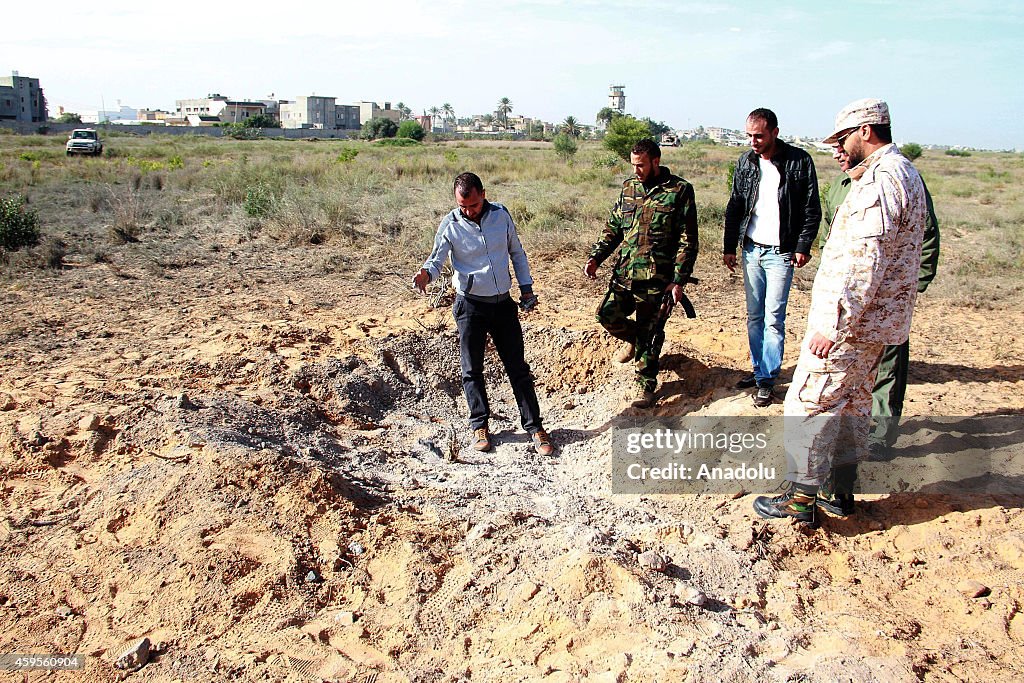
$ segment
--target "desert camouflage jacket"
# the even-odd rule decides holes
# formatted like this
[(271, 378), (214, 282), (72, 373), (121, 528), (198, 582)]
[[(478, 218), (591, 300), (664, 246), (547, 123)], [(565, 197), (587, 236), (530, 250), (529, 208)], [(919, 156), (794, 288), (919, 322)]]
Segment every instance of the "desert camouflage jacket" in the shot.
[(834, 341), (849, 338), (863, 342), (900, 344), (908, 339), (916, 293), (916, 281), (920, 263), (926, 211), (923, 183), (919, 173), (894, 145), (890, 144), (876, 151), (863, 162), (867, 169), (861, 178), (853, 182), (849, 193), (833, 219), (831, 232), (821, 256), (821, 263), (815, 277), (808, 320), (808, 332), (818, 332)]
[(698, 251), (697, 214), (693, 187), (685, 180), (672, 174), (667, 167), (661, 166), (657, 183), (648, 189), (634, 176), (625, 181), (619, 198), (611, 212), (605, 230), (590, 252), (590, 256), (600, 265), (621, 245), (620, 254), (613, 270), (613, 284), (625, 289), (660, 291), (669, 283), (685, 284), (692, 273)]
[[(940, 249), (940, 235), (938, 222), (935, 212), (932, 197), (922, 179), (926, 203), (927, 213), (921, 257), (921, 263), (918, 275), (917, 292), (923, 293), (936, 276)], [(832, 183), (824, 197), (823, 219), (825, 224), (819, 235), (819, 246), (824, 248), (836, 213), (845, 200), (853, 181), (851, 177), (845, 173), (841, 173)]]

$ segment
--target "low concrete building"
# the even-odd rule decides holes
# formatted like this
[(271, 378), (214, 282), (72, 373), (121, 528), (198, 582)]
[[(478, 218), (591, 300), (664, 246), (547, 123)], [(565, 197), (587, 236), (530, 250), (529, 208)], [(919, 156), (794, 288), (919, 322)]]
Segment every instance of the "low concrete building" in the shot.
[(143, 108), (138, 110), (137, 117), (137, 121), (164, 121), (165, 119), (172, 118), (172, 113), (162, 110), (152, 110)]
[(279, 107), (281, 124), (283, 128), (299, 128), (332, 129), (337, 127), (336, 97), (312, 96), (298, 96), (294, 102), (282, 102)]
[(183, 118), (187, 123), (187, 125), (194, 127), (208, 127), (215, 126), (222, 123), (221, 119), (217, 116), (190, 114)]
[(396, 109), (391, 109), (391, 102), (385, 102), (383, 108), (379, 107), (376, 102), (362, 101), (357, 104), (360, 108), (360, 126), (373, 118), (387, 118), (392, 120), (397, 123), (401, 121), (401, 112)]
[(45, 123), (48, 118), (47, 103), (37, 78), (22, 77), (14, 70), (10, 76), (0, 78), (0, 119), (12, 120), (16, 121)]
[(219, 94), (215, 93), (203, 98), (176, 100), (175, 118), (186, 118), (191, 115), (202, 116), (216, 116), (221, 122), (234, 123), (243, 123), (247, 118), (265, 112), (267, 108), (266, 104), (261, 101), (234, 100)]

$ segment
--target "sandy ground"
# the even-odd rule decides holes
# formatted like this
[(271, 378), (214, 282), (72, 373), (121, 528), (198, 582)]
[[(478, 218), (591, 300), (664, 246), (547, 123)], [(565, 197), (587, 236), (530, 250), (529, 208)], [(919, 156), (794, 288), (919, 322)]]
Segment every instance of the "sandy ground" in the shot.
[[(293, 250), (248, 243), (219, 245), (190, 264), (156, 271), (131, 248), (118, 250), (107, 263), (78, 263), (61, 273), (27, 273), (0, 285), (0, 543), (0, 652), (81, 653), (84, 671), (0, 673), (10, 680), (109, 681), (126, 675), (114, 663), (138, 638), (149, 638), (153, 654), (131, 681), (663, 681), (686, 680), (900, 681), (1017, 680), (1024, 676), (1024, 527), (1019, 494), (958, 492), (957, 487), (865, 497), (856, 516), (810, 529), (757, 519), (749, 495), (620, 496), (611, 492), (611, 427), (630, 373), (608, 361), (614, 346), (591, 319), (604, 284), (584, 282), (572, 260), (534, 263), (542, 307), (525, 321), (528, 351), (558, 455), (541, 459), (518, 425), (507, 384), (490, 357), (497, 448), (487, 455), (468, 450), (453, 323), (448, 309), (411, 295), (403, 273), (315, 275), (307, 265), (330, 253), (330, 245)], [(1007, 416), (1006, 441), (1020, 443), (1024, 397), (1021, 313), (954, 308), (925, 294), (915, 317), (907, 413), (924, 416)], [(731, 388), (746, 366), (742, 284), (708, 259), (692, 292), (700, 318), (670, 320), (660, 401), (651, 414), (754, 415), (749, 394)], [(786, 377), (792, 368), (808, 302), (806, 274), (794, 286)], [(650, 550), (668, 560), (665, 568), (642, 567), (637, 557)]]

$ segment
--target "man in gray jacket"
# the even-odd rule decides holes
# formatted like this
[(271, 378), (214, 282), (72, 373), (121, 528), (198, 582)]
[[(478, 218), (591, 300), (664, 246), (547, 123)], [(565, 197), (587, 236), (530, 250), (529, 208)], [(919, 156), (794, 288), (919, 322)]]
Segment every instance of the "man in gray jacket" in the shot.
[[(470, 426), (474, 433), (472, 447), (479, 451), (489, 451), (492, 447), (489, 425), (490, 412), (483, 372), (486, 339), (489, 334), (508, 375), (520, 413), (522, 426), (530, 434), (536, 450), (540, 455), (552, 455), (555, 447), (542, 425), (538, 400), (529, 367), (525, 360), (523, 335), (518, 316), (520, 308), (529, 312), (537, 303), (526, 253), (519, 239), (513, 220), (505, 206), (487, 201), (480, 177), (469, 172), (458, 175), (453, 183), (457, 208), (446, 215), (439, 225), (431, 255), (413, 279), (414, 286), (423, 293), (427, 285), (438, 277), (445, 262), (450, 256), (454, 272), (453, 285), (457, 294), (452, 310), (459, 330), (462, 382), (469, 409)], [(511, 297), (510, 261), (521, 291), (521, 298), (518, 306)]]

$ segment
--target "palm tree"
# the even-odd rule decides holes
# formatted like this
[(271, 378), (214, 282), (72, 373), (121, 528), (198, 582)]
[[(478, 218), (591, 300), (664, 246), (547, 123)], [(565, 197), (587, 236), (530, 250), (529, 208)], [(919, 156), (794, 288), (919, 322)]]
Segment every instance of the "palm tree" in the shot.
[(572, 116), (568, 116), (562, 124), (562, 132), (573, 137), (579, 137), (581, 133), (581, 129), (576, 119)]
[(500, 99), (496, 108), (496, 112), (503, 123), (503, 127), (507, 129), (508, 125), (508, 115), (513, 109), (512, 103), (506, 96)]
[(439, 116), (441, 114), (441, 110), (436, 106), (434, 106), (425, 112), (431, 116), (431, 128), (433, 128), (436, 120)]
[(411, 119), (411, 108), (407, 107), (403, 102), (398, 102), (395, 106), (395, 110), (399, 111), (400, 117), (400, 121), (403, 121)]
[(446, 133), (447, 131), (447, 123), (450, 119), (454, 124), (455, 120), (455, 111), (451, 104), (446, 102), (441, 106), (441, 112), (444, 116), (444, 120), (446, 125)]

